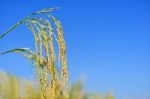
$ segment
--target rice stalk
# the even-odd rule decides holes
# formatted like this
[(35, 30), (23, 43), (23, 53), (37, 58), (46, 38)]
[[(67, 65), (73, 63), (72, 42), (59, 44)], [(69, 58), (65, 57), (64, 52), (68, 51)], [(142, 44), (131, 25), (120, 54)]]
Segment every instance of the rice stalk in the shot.
[(67, 86), (68, 88), (68, 78), (69, 80), (68, 73), (67, 65), (66, 52), (66, 47), (65, 42), (63, 36), (63, 32), (62, 27), (60, 23), (55, 17), (51, 16), (48, 17), (52, 18), (55, 23), (56, 27), (57, 27), (58, 39), (59, 48), (60, 52), (59, 50), (59, 56), (61, 57), (62, 67), (61, 75), (61, 79), (64, 79), (62, 77), (64, 76), (65, 77), (64, 80), (65, 78), (64, 85), (67, 89), (65, 90), (69, 91), (68, 90)]
[(55, 91), (56, 87), (55, 89), (56, 85), (56, 69), (55, 64), (56, 60), (55, 59), (55, 54), (54, 47), (51, 36), (50, 34), (49, 36), (45, 28), (45, 27), (38, 22), (34, 22), (38, 25), (39, 25), (42, 30), (41, 31), (38, 27), (38, 30), (43, 39), (44, 43), (44, 45), (46, 56), (46, 62), (47, 64), (46, 65), (47, 69), (49, 72), (51, 76), (51, 87), (50, 94), (52, 98), (52, 99), (55, 97), (55, 93), (54, 95)]
[[(42, 99), (59, 99), (60, 97), (63, 99), (67, 99), (69, 98), (68, 89), (68, 78), (69, 80), (68, 73), (67, 65), (66, 52), (66, 47), (65, 42), (63, 36), (63, 32), (62, 27), (59, 21), (54, 17), (50, 15), (48, 15), (49, 18), (53, 20), (56, 26), (57, 33), (57, 37), (56, 35), (53, 31), (52, 25), (51, 25), (49, 20), (47, 19), (43, 19), (39, 17), (34, 17), (35, 13), (37, 15), (43, 15), (53, 11), (57, 9), (58, 8), (47, 8), (49, 9), (44, 9), (40, 11), (38, 11), (32, 14), (16, 24), (11, 28), (3, 34), (0, 37), (1, 40), (3, 38), (8, 34), (14, 29), (19, 26), (19, 25), (24, 24), (32, 31), (34, 37), (35, 51), (32, 51), (28, 49), (22, 48), (13, 49), (2, 53), (0, 55), (9, 53), (14, 52), (18, 53), (24, 56), (30, 60), (35, 67), (37, 71), (38, 78), (41, 86), (41, 95)], [(59, 78), (57, 74), (58, 69), (56, 65), (56, 56), (54, 46), (54, 42), (53, 37), (58, 44), (58, 53), (59, 51), (58, 57), (60, 64), (61, 62), (62, 69)], [(50, 78), (48, 77), (49, 75), (50, 77)], [(57, 97), (60, 96), (59, 98)]]

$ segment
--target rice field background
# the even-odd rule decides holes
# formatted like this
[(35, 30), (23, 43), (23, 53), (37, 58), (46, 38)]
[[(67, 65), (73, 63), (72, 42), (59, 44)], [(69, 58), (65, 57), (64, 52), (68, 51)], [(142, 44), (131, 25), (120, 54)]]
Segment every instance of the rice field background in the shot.
[(150, 72), (149, 74), (150, 66), (150, 41), (149, 6), (149, 2), (140, 0), (138, 1), (130, 0), (122, 1), (112, 0), (104, 1), (100, 0), (78, 1), (80, 0), (72, 1), (60, 1), (56, 0), (48, 1), (50, 0), (42, 1), (25, 1), (15, 0), (11, 1), (5, 0), (0, 1), (0, 23), (1, 28), (0, 29), (0, 99), (150, 99)]

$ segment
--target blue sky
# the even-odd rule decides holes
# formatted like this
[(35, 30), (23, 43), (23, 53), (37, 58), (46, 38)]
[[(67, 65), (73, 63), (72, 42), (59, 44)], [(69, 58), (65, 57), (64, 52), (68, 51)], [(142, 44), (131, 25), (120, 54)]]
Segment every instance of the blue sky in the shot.
[[(68, 63), (70, 75), (70, 83), (74, 82), (79, 79), (84, 78), (85, 90), (97, 92), (101, 94), (112, 91), (117, 98), (118, 99), (123, 99), (123, 97), (127, 97), (127, 99), (131, 99), (131, 97), (139, 97), (136, 99), (148, 99), (145, 97), (150, 96), (150, 29), (150, 2), (147, 0), (0, 0), (0, 33), (2, 33), (17, 22), (26, 16), (33, 12), (40, 10), (44, 8), (55, 7), (60, 7), (60, 9), (53, 14), (60, 19), (64, 29), (65, 34), (64, 34), (67, 45), (67, 51)], [(10, 55), (0, 56), (0, 69), (21, 77), (29, 78), (32, 77), (32, 70), (31, 66), (26, 59), (16, 54), (8, 54)], [(20, 26), (13, 31), (4, 39), (0, 40), (0, 51), (9, 50), (7, 49), (22, 47), (29, 47), (33, 48), (33, 38), (31, 32), (24, 26)]]

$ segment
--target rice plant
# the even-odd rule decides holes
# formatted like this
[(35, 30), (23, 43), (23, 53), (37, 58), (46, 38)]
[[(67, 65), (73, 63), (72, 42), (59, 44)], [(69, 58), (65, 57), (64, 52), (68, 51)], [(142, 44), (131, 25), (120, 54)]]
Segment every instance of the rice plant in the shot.
[[(41, 94), (41, 98), (44, 99), (68, 99), (69, 97), (69, 89), (68, 78), (69, 80), (68, 73), (67, 65), (66, 50), (66, 46), (65, 41), (63, 35), (63, 30), (61, 25), (58, 19), (50, 13), (54, 11), (59, 8), (48, 8), (40, 11), (35, 12), (28, 16), (23, 19), (17, 23), (7, 31), (0, 36), (0, 39), (2, 39), (7, 35), (13, 30), (18, 27), (18, 26), (23, 25), (27, 26), (32, 32), (33, 33), (35, 50), (31, 50), (30, 48), (17, 48), (7, 51), (1, 53), (0, 55), (1, 55), (14, 52), (22, 55), (28, 59), (29, 59), (32, 64), (36, 70), (37, 78), (40, 84)], [(54, 43), (57, 43), (58, 49), (55, 48)], [(61, 69), (57, 68), (61, 65)], [(53, 21), (54, 26), (50, 24), (52, 24)], [(58, 53), (58, 54), (55, 53), (59, 52)], [(60, 64), (59, 65), (59, 66), (56, 65)]]

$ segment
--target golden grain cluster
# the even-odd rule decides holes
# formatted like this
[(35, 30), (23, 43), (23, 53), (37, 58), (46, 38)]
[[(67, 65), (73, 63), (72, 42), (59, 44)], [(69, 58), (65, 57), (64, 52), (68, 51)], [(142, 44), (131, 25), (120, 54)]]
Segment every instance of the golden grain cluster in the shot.
[[(16, 52), (24, 56), (30, 60), (34, 66), (36, 70), (38, 81), (39, 79), (41, 91), (41, 95), (42, 99), (61, 99), (68, 99), (69, 97), (69, 93), (68, 95), (69, 90), (68, 85), (68, 78), (69, 80), (68, 73), (67, 65), (66, 52), (66, 47), (63, 35), (63, 30), (61, 25), (59, 21), (53, 16), (49, 13), (51, 12), (57, 9), (58, 8), (49, 8), (34, 13), (28, 16), (16, 24), (2, 35), (0, 36), (0, 40), (1, 39), (13, 30), (13, 29), (22, 24), (25, 24), (32, 32), (34, 37), (35, 43), (35, 51), (25, 48), (18, 48), (1, 53), (1, 54), (5, 54), (11, 52)], [(58, 48), (57, 50), (54, 46), (57, 46), (53, 44), (57, 44)], [(60, 67), (61, 65), (61, 69), (57, 68), (57, 63)], [(54, 26), (51, 25), (51, 22), (53, 22)]]

